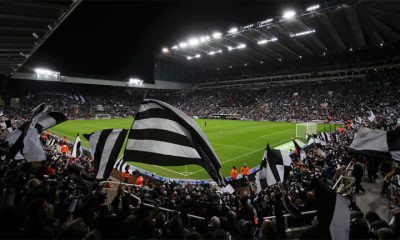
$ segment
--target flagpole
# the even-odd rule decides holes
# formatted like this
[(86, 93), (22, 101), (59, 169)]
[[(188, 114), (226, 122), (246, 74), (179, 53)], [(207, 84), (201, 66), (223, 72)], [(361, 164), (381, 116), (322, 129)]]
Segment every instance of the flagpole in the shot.
[[(132, 120), (131, 128), (130, 128), (128, 133), (127, 134), (128, 138), (129, 136), (129, 132), (131, 131), (133, 123), (134, 123), (135, 117), (139, 111), (140, 109), (141, 104), (139, 104), (139, 106), (133, 117), (133, 122)], [(142, 99), (142, 103), (145, 98), (146, 98), (148, 90), (146, 89)], [(121, 186), (122, 182), (122, 177), (121, 175), (123, 174), (120, 174), (120, 182), (119, 186)], [(124, 158), (124, 155), (121, 157)], [(124, 168), (123, 172), (125, 170)]]

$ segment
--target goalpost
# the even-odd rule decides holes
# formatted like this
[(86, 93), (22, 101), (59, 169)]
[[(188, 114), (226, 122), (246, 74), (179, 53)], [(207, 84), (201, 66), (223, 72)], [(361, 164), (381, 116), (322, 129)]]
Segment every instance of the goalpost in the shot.
[(95, 119), (111, 119), (111, 115), (109, 114), (96, 114), (95, 117)]
[(300, 123), (296, 124), (296, 137), (299, 138), (306, 138), (306, 135), (309, 134), (317, 134), (317, 123), (311, 122), (303, 122), (305, 123)]

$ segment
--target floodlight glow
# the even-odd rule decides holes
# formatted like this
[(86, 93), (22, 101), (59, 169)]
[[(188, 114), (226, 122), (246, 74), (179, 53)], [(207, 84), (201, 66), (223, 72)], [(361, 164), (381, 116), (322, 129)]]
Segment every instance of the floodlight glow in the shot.
[(200, 58), (202, 56), (200, 54), (196, 54), (195, 57), (196, 58)]
[(245, 30), (252, 28), (254, 25), (255, 24), (250, 24), (245, 26), (242, 28)]
[(238, 28), (234, 27), (232, 27), (228, 32), (229, 34), (233, 34), (237, 32), (238, 32)]
[(32, 33), (33, 37), (36, 37), (34, 38), (39, 39), (39, 35), (35, 32)]
[(270, 18), (268, 19), (267, 19), (263, 21), (261, 21), (261, 24), (264, 24), (272, 22), (273, 20), (274, 19)]
[(211, 38), (208, 36), (201, 36), (200, 38), (200, 42), (203, 43), (209, 40)]
[(269, 19), (264, 20), (260, 22), (259, 21), (258, 27), (262, 27), (266, 26), (272, 22), (273, 22), (273, 18), (269, 18)]
[(320, 5), (314, 5), (309, 7), (305, 10), (308, 11), (311, 12), (309, 11), (314, 11), (320, 8)]
[(269, 42), (273, 42), (279, 40), (275, 37), (274, 37), (270, 39), (264, 39), (257, 42), (260, 46), (261, 45), (265, 44)]
[(162, 52), (164, 53), (168, 53), (169, 51), (169, 49), (167, 48), (162, 48)]
[(180, 42), (182, 43), (179, 43), (179, 47), (182, 48), (184, 48), (188, 46), (188, 43), (184, 42)]
[(57, 77), (60, 76), (60, 72), (54, 71), (48, 69), (36, 68), (35, 70), (36, 74), (44, 75), (53, 76)]
[(289, 19), (293, 18), (296, 14), (297, 13), (293, 10), (288, 10), (286, 11), (285, 11), (282, 17), (285, 19)]
[(240, 44), (237, 46), (237, 49), (242, 49), (246, 47), (246, 44), (242, 44), (244, 43)]
[(199, 44), (199, 39), (195, 38), (192, 38), (188, 40), (189, 45), (191, 46), (195, 46)]
[(189, 56), (188, 55), (187, 60), (190, 60), (194, 57)]
[(219, 51), (212, 51), (208, 52), (208, 55), (215, 55), (217, 53), (222, 53), (222, 50), (217, 50)]
[(218, 32), (214, 32), (216, 33), (212, 33), (214, 34), (212, 35), (214, 39), (218, 39), (221, 38), (222, 34), (223, 33)]
[(233, 47), (229, 46), (227, 47), (228, 51), (232, 51), (233, 49)]
[(178, 47), (179, 46), (175, 45), (170, 48), (174, 50), (178, 49)]
[(131, 86), (142, 86), (143, 84), (143, 80), (136, 78), (130, 78), (128, 84)]
[(299, 32), (294, 34), (290, 34), (290, 37), (297, 37), (307, 35), (314, 33), (315, 33), (315, 32), (314, 28), (313, 30), (309, 30), (301, 32)]

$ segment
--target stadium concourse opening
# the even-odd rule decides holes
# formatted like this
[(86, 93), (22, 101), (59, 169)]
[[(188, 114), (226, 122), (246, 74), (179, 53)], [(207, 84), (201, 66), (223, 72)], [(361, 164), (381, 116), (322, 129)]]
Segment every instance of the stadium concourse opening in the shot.
[(395, 1), (343, 0), (327, 1), (188, 1), (98, 1), (64, 0), (34, 2), (6, 0), (0, 2), (0, 160), (0, 238), (9, 239), (335, 239), (398, 239), (400, 235), (400, 115), (400, 24), (400, 5)]

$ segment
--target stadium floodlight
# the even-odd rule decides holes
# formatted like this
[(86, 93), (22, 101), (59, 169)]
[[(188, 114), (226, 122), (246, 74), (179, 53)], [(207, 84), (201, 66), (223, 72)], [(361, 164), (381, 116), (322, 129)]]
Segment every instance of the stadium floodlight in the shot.
[(265, 62), (261, 61), (260, 60), (260, 64), (263, 64)]
[(214, 32), (212, 36), (213, 36), (214, 39), (218, 39), (221, 38), (222, 34), (223, 33), (218, 32)]
[(229, 34), (233, 34), (238, 32), (238, 28), (236, 27), (232, 27), (228, 32)]
[(232, 66), (229, 66), (230, 69), (232, 69)]
[(187, 60), (190, 60), (194, 57), (189, 56), (187, 56)]
[(296, 14), (297, 13), (293, 10), (288, 10), (284, 12), (282, 16), (282, 18), (287, 19), (292, 19)]
[(35, 32), (32, 33), (33, 37), (36, 37), (34, 38), (39, 39), (39, 35)]
[(201, 56), (200, 54), (197, 54), (193, 57), (198, 58), (202, 57)]
[(299, 59), (302, 59), (302, 56), (300, 54)]
[(244, 25), (243, 30), (247, 30), (253, 27), (254, 25), (255, 24), (250, 24), (245, 26)]
[(179, 46), (175, 45), (170, 48), (174, 50), (178, 49), (178, 47)]
[(352, 48), (349, 49), (351, 53), (353, 50), (353, 48)]
[(217, 53), (222, 53), (222, 50), (217, 50), (219, 51), (212, 51), (208, 52), (208, 55), (215, 55)]
[(265, 44), (269, 42), (273, 42), (279, 40), (275, 37), (274, 37), (270, 39), (264, 39), (257, 42), (260, 46), (261, 45)]
[(311, 30), (309, 30), (305, 31), (292, 34), (290, 34), (290, 37), (297, 37), (311, 34), (317, 32), (313, 29)]
[(188, 45), (188, 43), (186, 42), (181, 42), (180, 44), (179, 42), (179, 47), (182, 48), (186, 48)]
[(384, 43), (382, 42), (381, 41), (380, 46), (383, 47)]
[(164, 53), (168, 53), (169, 51), (169, 49), (165, 47), (163, 48), (162, 49), (163, 54)]
[(60, 72), (54, 71), (47, 69), (40, 68), (36, 68), (35, 70), (36, 74), (41, 75), (53, 76), (56, 77), (60, 76)]
[(228, 51), (232, 51), (233, 49), (233, 47), (229, 46), (227, 46)]
[(211, 38), (208, 36), (201, 36), (200, 39), (201, 44), (202, 43), (206, 42)]
[(192, 38), (188, 40), (188, 42), (190, 46), (194, 46), (198, 45), (200, 41), (198, 41), (200, 40), (196, 38)]
[(241, 45), (240, 43), (237, 47), (237, 49), (241, 49), (246, 48), (246, 44), (241, 43)]
[(244, 66), (247, 66), (247, 63), (244, 63)]
[(128, 84), (131, 86), (142, 86), (143, 84), (143, 80), (136, 78), (130, 78)]
[(314, 5), (309, 7), (305, 10), (310, 12), (313, 11), (314, 11), (320, 8), (320, 5)]

